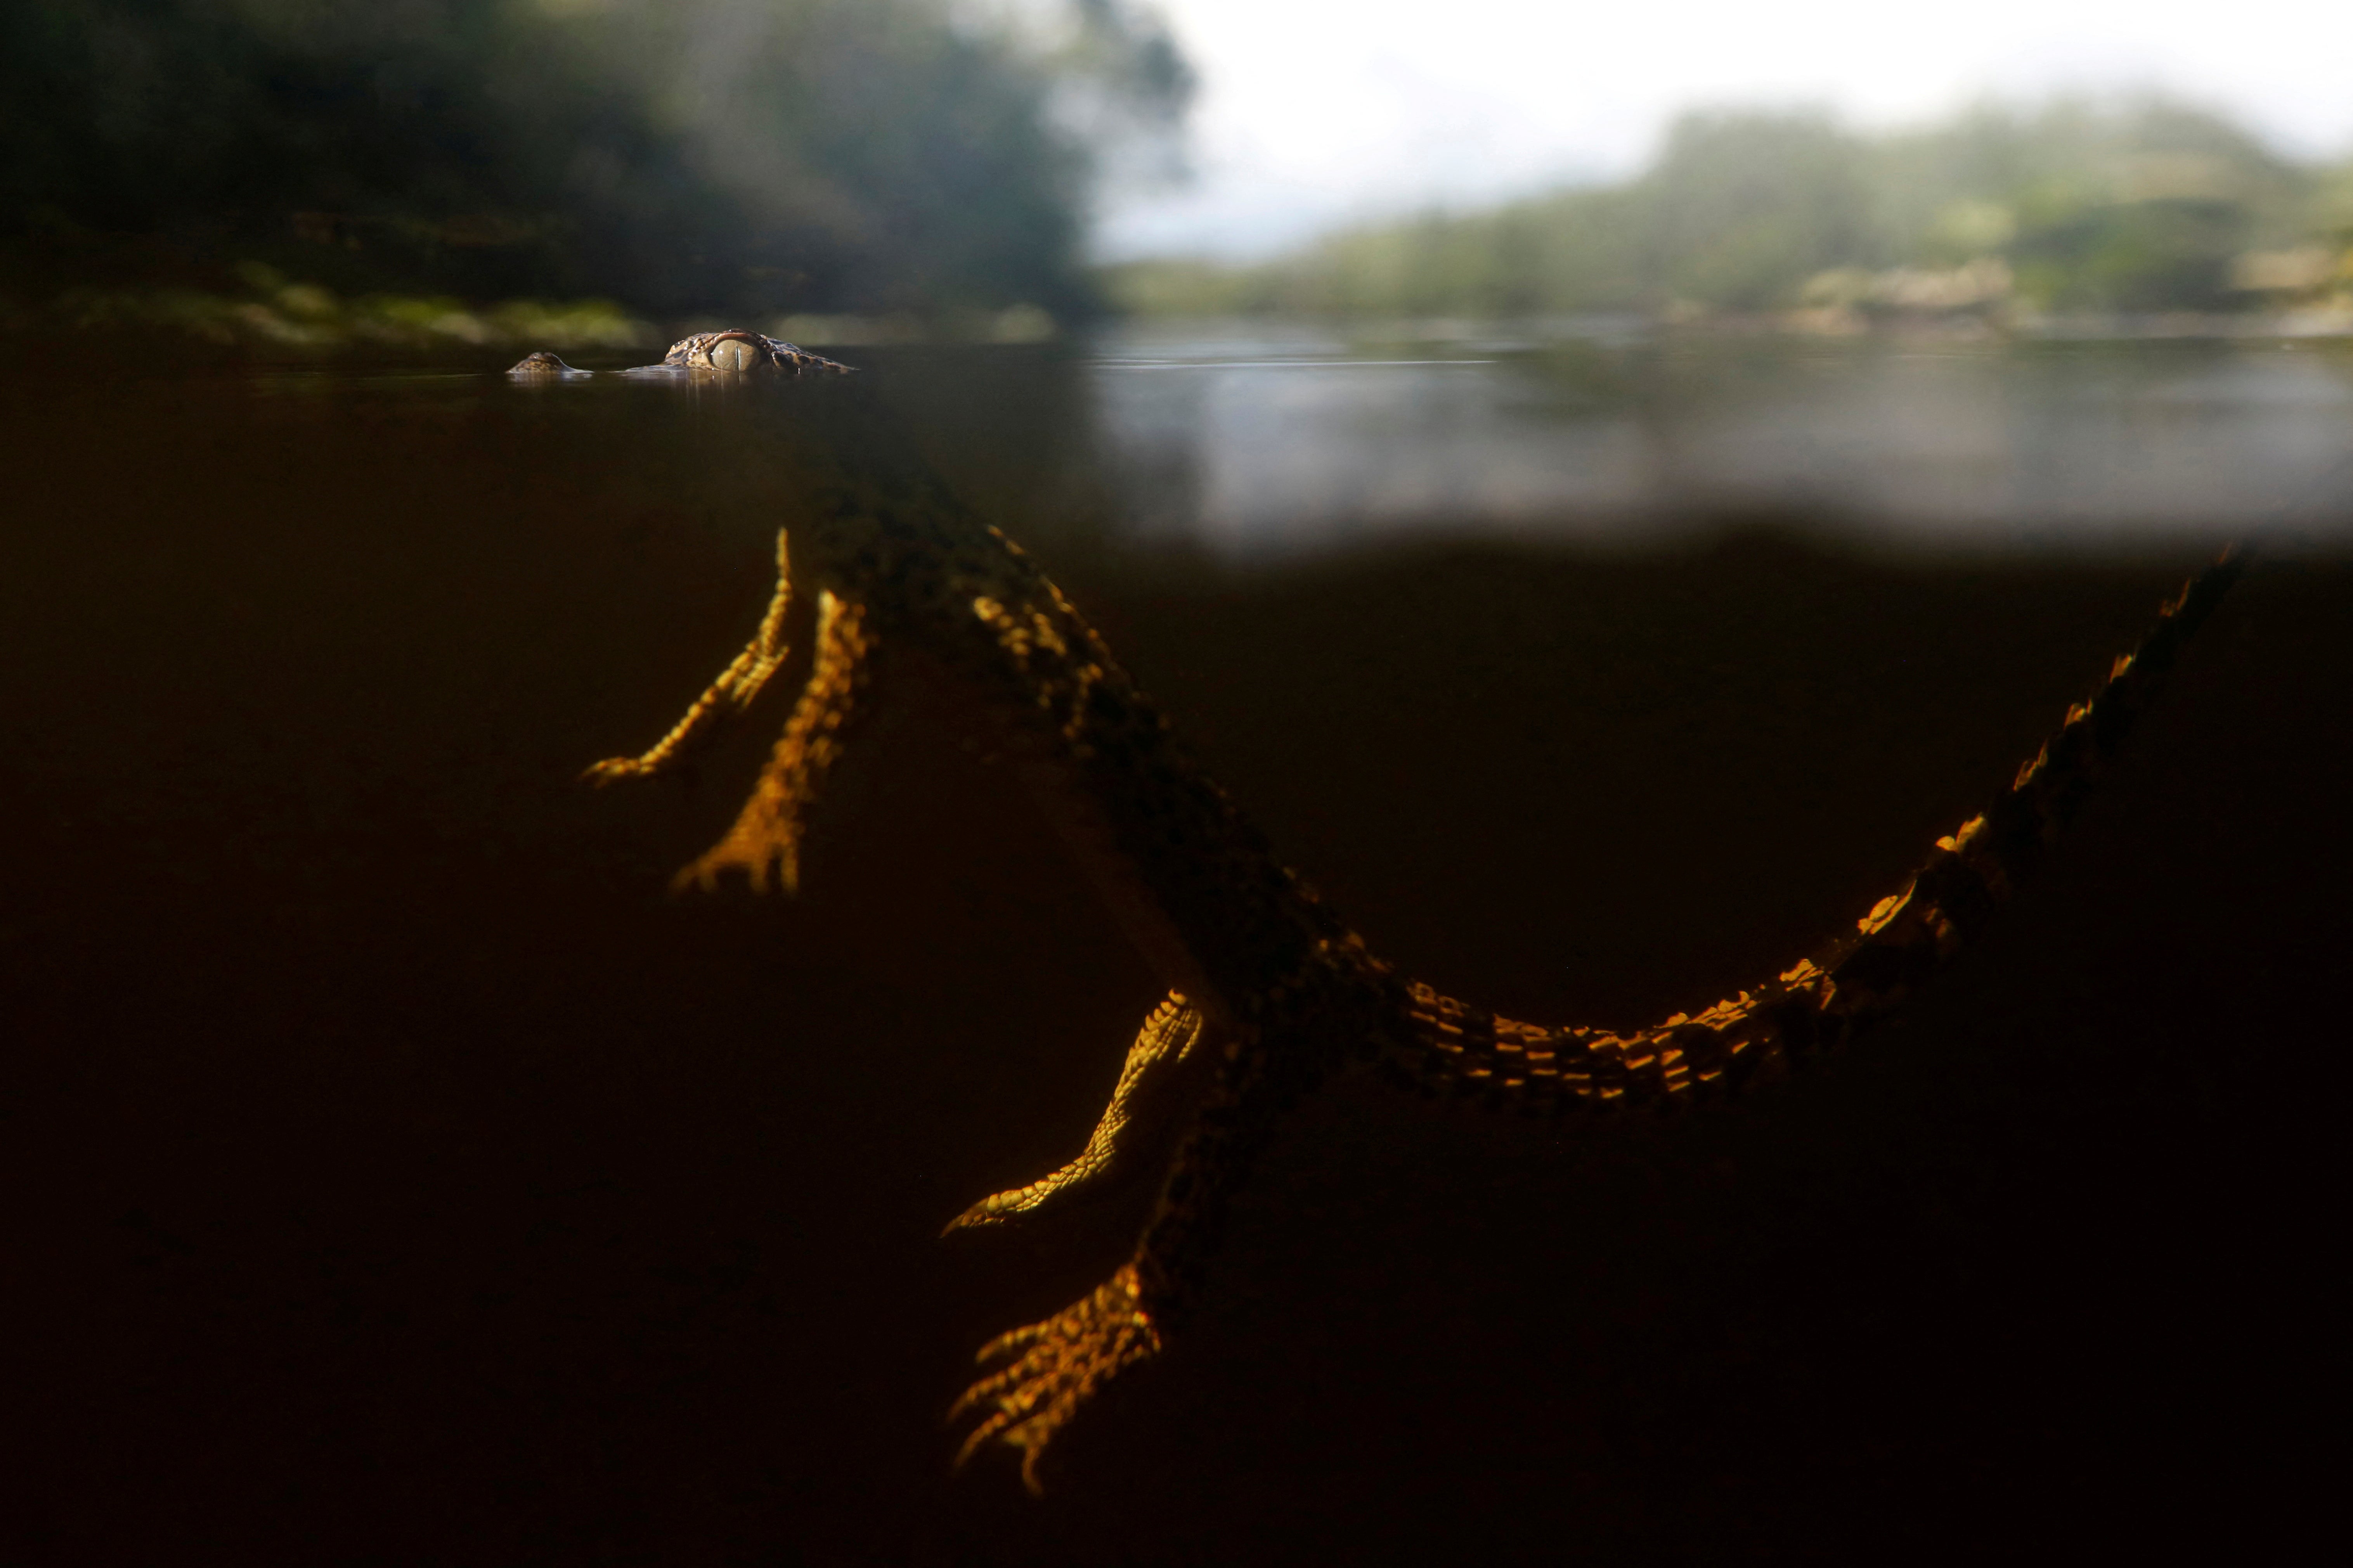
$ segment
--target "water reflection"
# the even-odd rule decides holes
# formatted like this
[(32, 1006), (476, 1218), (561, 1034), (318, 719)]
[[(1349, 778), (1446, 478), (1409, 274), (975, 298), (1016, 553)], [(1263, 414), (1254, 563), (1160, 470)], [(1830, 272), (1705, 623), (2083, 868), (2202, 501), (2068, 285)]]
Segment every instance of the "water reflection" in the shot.
[[(1239, 563), (1477, 534), (1638, 545), (1750, 518), (1870, 545), (2124, 552), (2232, 538), (2293, 510), (2297, 531), (2337, 536), (2353, 522), (2353, 345), (2327, 342), (1841, 342), (1647, 336), (1600, 325), (1576, 337), (1356, 342), (1312, 329), (1112, 331), (1088, 344), (870, 348), (848, 353), (865, 374), (819, 403), (764, 384), (675, 385), (659, 374), (509, 381), (505, 353), (470, 363), (347, 359), (322, 365), (175, 365), (169, 375), (61, 388), (39, 367), (6, 378), (8, 394), (36, 421), (84, 412), (197, 443), (190, 481), (249, 436), (270, 447), (298, 425), (380, 447), (503, 431), (516, 441), (492, 467), (520, 464), (567, 484), (740, 514), (750, 537), (773, 527), (774, 492), (757, 484), (824, 408), (881, 410), (991, 521), (1047, 551), (1198, 552)], [(579, 355), (584, 370), (629, 370), (642, 353)]]
[(2122, 546), (2152, 534), (2231, 535), (2295, 502), (2338, 519), (2351, 483), (2341, 478), (2311, 493), (2353, 449), (2353, 352), (2308, 342), (1901, 343), (1747, 340), (1476, 342), (1413, 355), (1299, 333), (1260, 337), (1125, 333), (1105, 340), (1088, 368), (1126, 516), (1149, 534), (1195, 539), (1229, 553), (1286, 552), (1442, 529), (1640, 537), (1692, 519), (1749, 511), (1803, 516), (1887, 541)]

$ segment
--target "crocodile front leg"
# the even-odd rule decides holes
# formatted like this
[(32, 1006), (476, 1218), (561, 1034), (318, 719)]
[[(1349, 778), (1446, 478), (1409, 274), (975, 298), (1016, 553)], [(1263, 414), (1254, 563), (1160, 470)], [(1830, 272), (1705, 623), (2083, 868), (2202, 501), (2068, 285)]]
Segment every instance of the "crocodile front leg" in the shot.
[(784, 733), (734, 825), (722, 841), (679, 873), (674, 885), (712, 889), (723, 870), (742, 868), (755, 891), (765, 890), (772, 870), (786, 892), (797, 888), (799, 847), (804, 816), (825, 776), (840, 755), (845, 736), (867, 689), (876, 641), (868, 626), (865, 606), (821, 591), (812, 672)]
[(753, 639), (690, 708), (677, 724), (649, 750), (638, 756), (605, 759), (588, 768), (583, 777), (599, 786), (624, 779), (655, 776), (746, 710), (789, 654), (783, 632), (791, 597), (787, 534), (780, 530), (776, 541), (777, 580), (771, 602)]
[(1023, 1186), (1000, 1192), (980, 1200), (950, 1223), (944, 1233), (1002, 1224), (1015, 1216), (1032, 1212), (1064, 1194), (1101, 1180), (1121, 1169), (1139, 1141), (1137, 1122), (1160, 1121), (1173, 1107), (1163, 1102), (1174, 1097), (1186, 1063), (1198, 1060), (1206, 1021), (1204, 1013), (1173, 990), (1147, 1018), (1132, 1045), (1113, 1094), (1082, 1154), (1060, 1169)]

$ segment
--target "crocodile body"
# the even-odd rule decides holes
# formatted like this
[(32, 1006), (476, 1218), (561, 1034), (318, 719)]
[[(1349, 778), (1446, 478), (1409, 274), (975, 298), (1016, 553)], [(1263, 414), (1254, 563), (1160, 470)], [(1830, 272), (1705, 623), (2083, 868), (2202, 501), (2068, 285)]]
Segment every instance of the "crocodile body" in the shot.
[(1182, 1125), (1154, 1211), (1125, 1261), (1094, 1290), (1047, 1320), (1004, 1334), (980, 1352), (984, 1373), (954, 1407), (973, 1420), (959, 1459), (992, 1445), (1016, 1449), (1031, 1489), (1045, 1448), (1105, 1382), (1156, 1352), (1202, 1273), (1229, 1196), (1282, 1110), (1334, 1073), (1363, 1064), (1405, 1082), (1546, 1112), (1691, 1100), (1776, 1072), (1794, 1058), (1834, 1045), (1901, 1003), (1970, 940), (2035, 868), (2194, 628), (2241, 570), (2233, 554), (2197, 575), (1989, 807), (1935, 845), (1915, 874), (1821, 951), (1720, 1000), (1635, 1031), (1516, 1021), (1413, 980), (1379, 957), (1272, 849), (1220, 788), (1186, 758), (1160, 710), (1124, 671), (1095, 631), (1021, 549), (932, 482), (842, 462), (816, 484), (816, 521), (779, 545), (776, 593), (753, 642), (654, 749), (590, 769), (598, 783), (658, 773), (749, 704), (788, 658), (784, 638), (795, 584), (816, 592), (815, 644), (805, 689), (765, 769), (727, 837), (680, 875), (702, 886), (738, 870), (756, 888), (796, 885), (802, 826), (831, 764), (903, 659), (951, 673), (1004, 727), (1024, 774), (1116, 919), (1168, 989), (1133, 1045), (1117, 1092), (1088, 1149), (1062, 1171), (973, 1205), (950, 1229), (1006, 1224), (1141, 1154), (1130, 1124), (1149, 1110)]

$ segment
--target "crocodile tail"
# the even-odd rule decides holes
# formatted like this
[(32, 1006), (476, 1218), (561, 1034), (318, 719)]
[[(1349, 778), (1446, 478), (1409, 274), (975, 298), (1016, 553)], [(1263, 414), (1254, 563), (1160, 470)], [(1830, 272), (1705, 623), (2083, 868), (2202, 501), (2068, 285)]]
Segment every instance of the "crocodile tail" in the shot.
[(1792, 1058), (1843, 1040), (1859, 1026), (1894, 1009), (1982, 931), (1996, 909), (2033, 875), (2158, 689), (2188, 640), (2244, 571), (2245, 553), (2233, 545), (2161, 608), (2157, 626), (2133, 652), (2117, 658), (2098, 691), (2069, 710), (2061, 726), (1988, 807), (1937, 843), (1918, 870), (1845, 934), (1771, 980), (1704, 1009), (1631, 1032), (1520, 1023), (1409, 982), (1397, 1003), (1412, 1047), (1403, 1066), (1418, 1080), (1535, 1109), (1677, 1100), (1784, 1068)]

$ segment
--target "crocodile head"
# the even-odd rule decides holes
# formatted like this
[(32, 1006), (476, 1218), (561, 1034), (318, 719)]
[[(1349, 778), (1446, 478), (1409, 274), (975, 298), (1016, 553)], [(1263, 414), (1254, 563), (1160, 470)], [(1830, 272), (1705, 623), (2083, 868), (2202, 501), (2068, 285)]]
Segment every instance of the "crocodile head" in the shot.
[(534, 351), (511, 367), (507, 374), (512, 376), (531, 378), (546, 377), (575, 377), (585, 376), (594, 374), (571, 367), (557, 355), (551, 351)]
[[(792, 376), (848, 374), (853, 367), (830, 361), (790, 343), (743, 329), (695, 334), (672, 344), (660, 364), (639, 367), (621, 374), (639, 375), (670, 375), (704, 374), (736, 374), (771, 371)], [(572, 368), (552, 351), (533, 351), (506, 373), (519, 378), (581, 378), (595, 374)]]
[(791, 375), (846, 374), (851, 367), (818, 356), (793, 344), (743, 329), (691, 335), (672, 345), (663, 359), (664, 367), (725, 374), (774, 370)]

